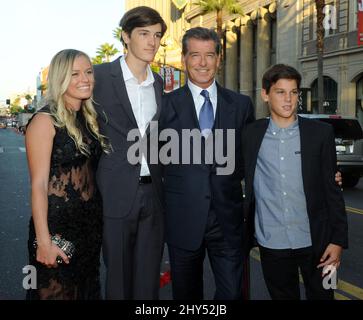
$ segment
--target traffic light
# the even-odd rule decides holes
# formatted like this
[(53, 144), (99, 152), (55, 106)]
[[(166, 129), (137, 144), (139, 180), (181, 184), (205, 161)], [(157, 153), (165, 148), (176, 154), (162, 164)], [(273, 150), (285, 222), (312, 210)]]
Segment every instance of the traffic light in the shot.
[(6, 99), (6, 104), (9, 105), (10, 105), (10, 101), (11, 103), (10, 99)]

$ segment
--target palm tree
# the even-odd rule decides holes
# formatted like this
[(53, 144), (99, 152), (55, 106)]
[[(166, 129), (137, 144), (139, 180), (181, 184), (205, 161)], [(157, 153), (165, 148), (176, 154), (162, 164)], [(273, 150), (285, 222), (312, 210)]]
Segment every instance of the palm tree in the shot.
[(113, 33), (113, 37), (118, 40), (120, 41), (121, 37), (122, 29), (121, 27), (118, 27), (114, 29), (112, 33)]
[(241, 5), (238, 0), (200, 0), (195, 2), (195, 4), (199, 5), (203, 13), (204, 14), (212, 12), (216, 12), (216, 17), (217, 33), (222, 42), (223, 35), (222, 30), (223, 19), (222, 18), (223, 10), (226, 10), (230, 14), (238, 14), (242, 15), (243, 11)]
[(96, 52), (98, 56), (102, 57), (102, 61), (109, 62), (111, 57), (118, 53), (120, 51), (116, 48), (115, 48), (113, 44), (105, 43), (98, 48)]
[(317, 13), (317, 44), (316, 42), (317, 48), (317, 52), (318, 74), (318, 113), (324, 113), (324, 105), (323, 107), (324, 99), (324, 93), (323, 70), (323, 63), (324, 41), (324, 35), (325, 31), (323, 26), (324, 14), (323, 10), (325, 5), (325, 0), (315, 0), (316, 7)]
[(223, 38), (223, 33), (222, 29), (223, 21), (223, 11), (226, 10), (230, 14), (238, 14), (243, 15), (243, 11), (240, 3), (236, 0), (198, 0), (193, 4), (199, 5), (203, 13), (204, 14), (214, 12), (216, 12), (216, 17), (217, 33), (220, 40), (221, 46), (220, 58), (221, 64), (218, 70), (217, 77), (222, 84), (224, 83), (223, 74), (222, 70), (224, 69)]
[(91, 61), (92, 59), (92, 63), (93, 65), (102, 64), (104, 62), (102, 58), (102, 56), (98, 55), (97, 56), (92, 58)]

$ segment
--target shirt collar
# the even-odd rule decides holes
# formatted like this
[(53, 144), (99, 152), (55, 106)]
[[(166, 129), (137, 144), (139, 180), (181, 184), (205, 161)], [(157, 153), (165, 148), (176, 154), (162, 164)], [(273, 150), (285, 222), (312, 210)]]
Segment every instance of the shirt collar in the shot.
[[(122, 56), (120, 60), (121, 68), (122, 69), (123, 77), (125, 82), (131, 79), (133, 79), (136, 81), (137, 81), (136, 77), (133, 74), (128, 66), (126, 61), (125, 58), (127, 56)], [(150, 67), (150, 65), (148, 65), (147, 68), (147, 77), (140, 85), (146, 86), (151, 84), (155, 82), (154, 76)]]
[(285, 128), (281, 128), (278, 126), (276, 124), (272, 119), (270, 116), (269, 127), (269, 129), (273, 132), (278, 132), (282, 130), (283, 129), (287, 131), (292, 131), (297, 129), (298, 127), (298, 118), (296, 117), (295, 121), (287, 127)]
[(196, 85), (191, 81), (188, 78), (188, 86), (192, 94), (194, 99), (199, 98), (200, 94), (202, 90), (207, 90), (211, 99), (216, 97), (217, 95), (217, 88), (215, 80), (213, 82), (208, 88), (204, 89)]

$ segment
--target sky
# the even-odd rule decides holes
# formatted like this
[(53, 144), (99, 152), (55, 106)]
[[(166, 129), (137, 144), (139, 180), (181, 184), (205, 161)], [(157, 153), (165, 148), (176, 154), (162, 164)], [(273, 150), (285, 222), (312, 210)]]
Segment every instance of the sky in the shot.
[(0, 102), (15, 94), (19, 94), (30, 91), (35, 93), (36, 87), (36, 79), (41, 69), (49, 65), (51, 59), (58, 51), (68, 48), (78, 49), (87, 53), (92, 57), (96, 56), (96, 51), (99, 46), (106, 42), (114, 44), (117, 49), (121, 50), (122, 46), (113, 36), (113, 30), (117, 27), (124, 12), (124, 0), (9, 0), (0, 2)]

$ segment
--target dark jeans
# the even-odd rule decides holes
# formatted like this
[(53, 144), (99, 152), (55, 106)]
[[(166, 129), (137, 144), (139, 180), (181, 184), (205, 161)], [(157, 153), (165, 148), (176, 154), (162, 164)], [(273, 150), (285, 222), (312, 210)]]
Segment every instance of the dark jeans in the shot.
[(243, 260), (241, 248), (235, 248), (230, 246), (225, 240), (220, 226), (215, 214), (212, 210), (209, 214), (203, 242), (201, 246), (196, 250), (191, 251), (169, 245), (168, 244), (171, 267), (171, 271), (173, 298), (177, 300), (203, 300), (203, 264), (206, 252), (207, 251), (213, 273), (215, 278), (216, 290), (214, 299), (219, 300), (234, 300), (241, 299), (242, 291), (242, 270)]
[(296, 249), (271, 249), (259, 246), (260, 250), (261, 263), (265, 281), (272, 300), (299, 300), (300, 296), (299, 277), (298, 268), (300, 268), (305, 288), (306, 298), (309, 300), (334, 300), (334, 291), (331, 289), (325, 289), (323, 285), (322, 268), (317, 269), (318, 262), (314, 255), (311, 247)]

